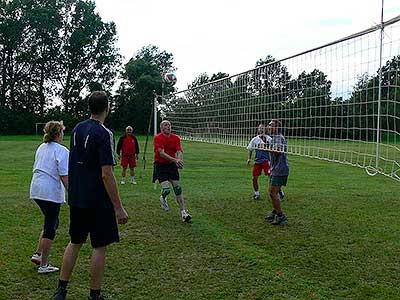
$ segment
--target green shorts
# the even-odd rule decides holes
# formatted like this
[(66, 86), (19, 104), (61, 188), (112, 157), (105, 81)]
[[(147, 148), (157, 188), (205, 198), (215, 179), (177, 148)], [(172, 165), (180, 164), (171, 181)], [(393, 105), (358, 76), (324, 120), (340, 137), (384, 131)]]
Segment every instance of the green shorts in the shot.
[(270, 185), (277, 186), (286, 186), (287, 182), (288, 176), (271, 176), (270, 179)]

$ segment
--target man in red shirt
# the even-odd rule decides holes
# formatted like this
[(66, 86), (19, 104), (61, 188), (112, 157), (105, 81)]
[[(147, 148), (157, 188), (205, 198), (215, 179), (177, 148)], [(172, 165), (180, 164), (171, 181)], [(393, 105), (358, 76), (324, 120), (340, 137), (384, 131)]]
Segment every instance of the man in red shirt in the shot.
[(139, 147), (137, 139), (132, 133), (134, 129), (130, 126), (126, 126), (126, 134), (119, 139), (117, 146), (117, 151), (118, 156), (121, 161), (122, 171), (122, 177), (121, 184), (126, 184), (126, 170), (129, 164), (130, 170), (130, 184), (137, 184), (134, 177), (135, 173), (136, 162), (138, 158), (139, 151)]
[(175, 195), (180, 208), (183, 222), (189, 222), (192, 218), (185, 208), (184, 198), (182, 194), (182, 189), (179, 183), (179, 174), (178, 169), (183, 169), (183, 158), (182, 149), (179, 136), (171, 133), (171, 122), (165, 120), (160, 123), (161, 132), (154, 137), (153, 145), (154, 143), (154, 154), (155, 158), (153, 182), (157, 180), (160, 182), (162, 189), (160, 198), (161, 206), (165, 211), (169, 211), (169, 207), (167, 201), (167, 197), (170, 192), (170, 183), (172, 184)]

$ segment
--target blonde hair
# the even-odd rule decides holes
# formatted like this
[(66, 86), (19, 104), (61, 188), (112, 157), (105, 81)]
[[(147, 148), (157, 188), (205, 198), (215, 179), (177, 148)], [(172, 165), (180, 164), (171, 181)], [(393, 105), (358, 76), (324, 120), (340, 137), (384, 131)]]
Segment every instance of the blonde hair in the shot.
[(55, 140), (57, 136), (61, 134), (64, 129), (65, 131), (65, 126), (63, 125), (63, 121), (50, 121), (46, 123), (43, 130), (45, 134), (44, 133), (43, 139), (44, 143), (48, 143), (53, 141)]

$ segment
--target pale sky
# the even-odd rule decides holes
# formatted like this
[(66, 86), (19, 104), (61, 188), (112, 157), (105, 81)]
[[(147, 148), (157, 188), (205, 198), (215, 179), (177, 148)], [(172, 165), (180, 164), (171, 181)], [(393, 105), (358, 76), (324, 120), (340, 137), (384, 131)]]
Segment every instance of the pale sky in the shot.
[[(211, 75), (218, 72), (224, 72), (233, 75), (253, 68), (257, 60), (270, 54), (279, 59), (319, 46), (373, 26), (380, 22), (381, 0), (240, 0), (204, 0), (200, 1), (188, 0), (163, 1), (159, 0), (96, 0), (97, 10), (104, 21), (112, 21), (116, 23), (119, 40), (118, 45), (126, 63), (141, 47), (152, 44), (174, 55), (174, 63), (177, 68), (178, 90), (186, 89), (188, 84), (200, 73), (205, 72)], [(384, 21), (400, 14), (400, 0), (385, 0)]]

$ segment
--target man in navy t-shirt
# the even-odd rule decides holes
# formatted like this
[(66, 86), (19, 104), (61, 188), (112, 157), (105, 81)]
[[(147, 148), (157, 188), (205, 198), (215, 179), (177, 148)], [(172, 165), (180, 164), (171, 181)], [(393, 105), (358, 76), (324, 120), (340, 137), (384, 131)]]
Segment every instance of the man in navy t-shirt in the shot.
[(112, 132), (103, 125), (105, 119), (109, 112), (109, 104), (107, 94), (102, 91), (92, 92), (89, 98), (89, 106), (91, 113), (91, 118), (80, 123), (73, 129), (71, 136), (69, 164), (69, 176), (68, 203), (70, 207), (70, 227), (69, 232), (71, 240), (65, 251), (60, 275), (59, 284), (53, 299), (60, 300), (66, 299), (67, 287), (69, 281), (82, 244), (85, 243), (89, 233), (93, 250), (90, 269), (90, 300), (97, 300), (102, 299), (100, 292), (105, 265), (105, 258), (106, 246), (114, 242), (118, 242), (119, 238), (117, 222), (122, 225), (127, 222), (128, 216), (121, 203), (113, 170), (115, 164), (114, 151), (114, 140)]

